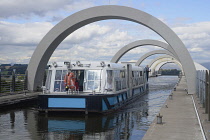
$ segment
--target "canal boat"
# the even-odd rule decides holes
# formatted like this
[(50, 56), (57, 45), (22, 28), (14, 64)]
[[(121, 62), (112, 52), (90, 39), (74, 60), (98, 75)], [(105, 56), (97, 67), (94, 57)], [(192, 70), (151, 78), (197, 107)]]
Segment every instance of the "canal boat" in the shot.
[(43, 93), (39, 95), (38, 100), (38, 110), (41, 112), (69, 111), (76, 111), (85, 112), (86, 115), (90, 112), (99, 113), (107, 113), (112, 112), (139, 98), (141, 96), (147, 93), (148, 89), (148, 85), (147, 81), (146, 74), (143, 67), (138, 67), (131, 64), (122, 64), (106, 62), (102, 61), (103, 62), (73, 61), (68, 62), (53, 62), (49, 67), (45, 85), (43, 88)]

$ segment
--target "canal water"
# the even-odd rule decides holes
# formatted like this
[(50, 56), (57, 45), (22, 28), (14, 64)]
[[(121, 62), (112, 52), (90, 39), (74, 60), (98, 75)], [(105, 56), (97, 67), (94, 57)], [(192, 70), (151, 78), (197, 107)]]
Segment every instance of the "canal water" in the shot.
[(82, 114), (63, 114), (46, 116), (46, 115), (38, 113), (35, 106), (24, 108), (11, 109), (6, 111), (0, 112), (0, 139), (5, 140), (72, 140), (121, 140), (119, 139), (128, 140), (141, 140), (149, 127), (151, 123), (155, 118), (160, 109), (164, 104), (165, 101), (178, 80), (178, 76), (161, 76), (149, 78), (149, 93), (141, 98), (130, 104), (120, 110), (108, 115), (90, 115), (86, 116)]

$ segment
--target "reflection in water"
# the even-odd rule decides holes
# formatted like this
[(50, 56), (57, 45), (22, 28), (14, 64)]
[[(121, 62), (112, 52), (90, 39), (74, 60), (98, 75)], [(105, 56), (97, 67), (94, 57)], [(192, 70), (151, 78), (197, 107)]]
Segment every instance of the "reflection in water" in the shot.
[(149, 79), (150, 85), (150, 89), (149, 94), (144, 96), (120, 110), (108, 115), (99, 115), (93, 114), (86, 116), (83, 114), (71, 114), (63, 115), (59, 113), (59, 115), (51, 115), (47, 116), (39, 113), (33, 107), (22, 109), (11, 110), (7, 112), (0, 113), (0, 135), (1, 139), (7, 140), (11, 139), (22, 140), (55, 140), (59, 139), (64, 140), (86, 140), (103, 139), (114, 140), (125, 139), (123, 140), (131, 139), (129, 140), (141, 139), (144, 135), (149, 127), (149, 125), (153, 120), (173, 88), (176, 83), (178, 79), (177, 77), (162, 77), (152, 78)]
[(127, 112), (123, 110), (119, 111), (118, 113), (106, 115), (87, 115), (89, 116), (81, 115), (68, 116), (66, 115), (53, 115), (47, 116), (43, 115), (39, 115), (37, 122), (37, 129), (38, 131), (41, 135), (42, 139), (81, 139), (85, 140), (102, 139), (107, 139), (111, 140), (118, 139), (128, 139), (130, 136), (135, 123), (139, 122), (143, 116), (147, 116), (148, 108), (148, 103), (141, 100), (138, 104), (138, 112), (132, 111), (134, 112)]
[(10, 112), (10, 117), (11, 129), (14, 129), (15, 119), (15, 113), (14, 112)]

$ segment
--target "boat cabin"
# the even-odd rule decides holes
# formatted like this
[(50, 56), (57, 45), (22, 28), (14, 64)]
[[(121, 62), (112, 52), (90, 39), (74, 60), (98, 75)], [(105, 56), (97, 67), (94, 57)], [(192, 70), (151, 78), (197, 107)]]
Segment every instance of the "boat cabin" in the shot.
[(68, 73), (73, 73), (75, 85), (74, 92), (86, 94), (84, 93), (90, 93), (103, 94), (120, 92), (124, 90), (127, 90), (132, 87), (137, 87), (145, 83), (146, 78), (142, 67), (133, 66), (130, 64), (121, 64), (106, 62), (94, 62), (82, 61), (84, 62), (76, 61), (73, 61), (69, 62), (54, 62), (51, 64), (49, 66), (46, 82), (46, 91), (44, 91), (48, 94), (57, 93), (64, 93), (66, 92), (66, 88), (65, 77)]

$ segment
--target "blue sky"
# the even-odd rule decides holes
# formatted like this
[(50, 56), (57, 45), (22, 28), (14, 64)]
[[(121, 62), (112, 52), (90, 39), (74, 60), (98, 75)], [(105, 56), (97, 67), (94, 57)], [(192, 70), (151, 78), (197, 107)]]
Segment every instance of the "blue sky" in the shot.
[[(210, 50), (210, 1), (208, 0), (159, 0), (160, 1), (153, 0), (147, 1), (149, 0), (35, 0), (1, 0), (0, 5), (0, 63), (28, 63), (37, 45), (48, 31), (56, 24), (66, 17), (81, 10), (95, 6), (104, 5), (121, 5), (135, 8), (150, 14), (164, 22), (167, 25), (177, 34), (186, 46), (194, 61), (200, 63), (209, 62)], [(160, 36), (142, 25), (126, 21), (118, 20), (108, 20), (92, 23), (79, 29), (70, 35), (60, 44), (51, 57), (50, 62), (55, 61), (84, 60), (100, 60), (109, 61), (118, 50), (124, 46), (134, 41), (144, 39), (154, 39), (164, 41)], [(146, 46), (134, 49), (130, 51), (124, 56), (122, 57), (121, 61), (136, 61), (144, 54), (152, 50), (159, 50), (160, 48), (152, 46)], [(151, 56), (143, 63), (147, 63), (158, 55)]]

